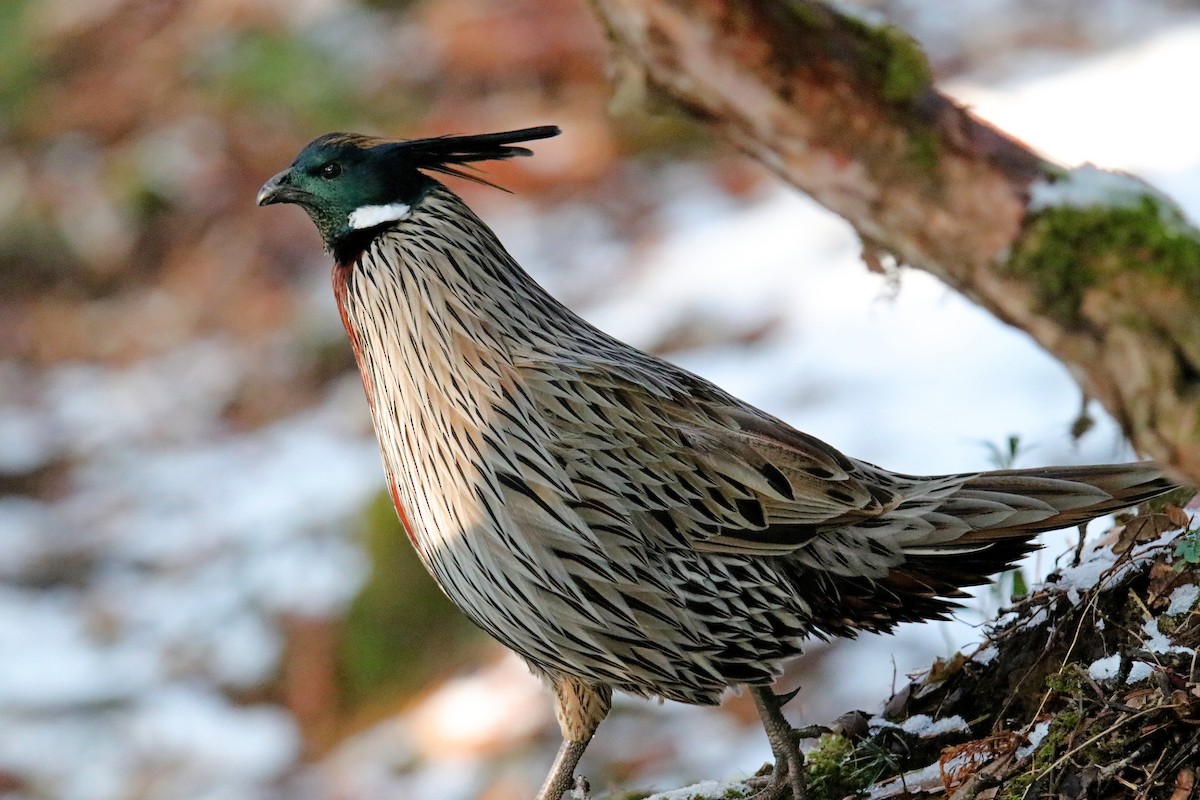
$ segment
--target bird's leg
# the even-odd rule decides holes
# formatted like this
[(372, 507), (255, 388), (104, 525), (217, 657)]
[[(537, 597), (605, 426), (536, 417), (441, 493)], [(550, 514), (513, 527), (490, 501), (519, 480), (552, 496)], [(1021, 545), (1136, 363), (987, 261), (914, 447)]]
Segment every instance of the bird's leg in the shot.
[(773, 751), (775, 763), (767, 786), (755, 795), (751, 800), (779, 800), (789, 787), (795, 800), (804, 800), (805, 792), (804, 757), (799, 746), (799, 740), (821, 734), (826, 730), (816, 726), (799, 730), (793, 728), (783, 715), (780, 708), (795, 695), (795, 691), (781, 696), (773, 693), (769, 687), (751, 685), (750, 689)]
[(587, 746), (588, 741), (572, 741), (564, 739), (559, 749), (550, 771), (537, 796), (536, 800), (562, 800), (564, 793), (575, 785), (574, 770)]
[[(567, 791), (577, 786), (574, 770), (601, 721), (605, 718), (611, 706), (611, 689), (606, 686), (595, 686), (569, 676), (553, 679), (553, 686), (556, 702), (555, 712), (563, 735), (563, 740), (550, 771), (535, 800), (560, 800)], [(580, 782), (585, 788), (587, 782)], [(582, 796), (586, 797), (586, 787)]]

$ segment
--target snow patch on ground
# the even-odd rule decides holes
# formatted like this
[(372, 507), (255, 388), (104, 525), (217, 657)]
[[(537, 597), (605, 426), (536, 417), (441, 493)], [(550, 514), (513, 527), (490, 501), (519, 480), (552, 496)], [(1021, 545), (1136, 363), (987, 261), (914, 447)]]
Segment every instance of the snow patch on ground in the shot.
[(1036, 723), (1026, 736), (1027, 742), (1016, 750), (1016, 754), (1019, 759), (1026, 757), (1039, 747), (1041, 743), (1049, 731), (1050, 723), (1047, 719)]
[(1194, 584), (1186, 584), (1176, 588), (1172, 593), (1169, 599), (1169, 604), (1166, 614), (1173, 615), (1187, 613), (1195, 607), (1197, 600), (1200, 596), (1200, 585)]
[(1119, 654), (1113, 654), (1097, 660), (1090, 664), (1088, 670), (1090, 676), (1097, 681), (1109, 680), (1117, 676), (1120, 668), (1121, 658)]
[(1110, 548), (1092, 546), (1078, 565), (1066, 567), (1060, 570), (1053, 582), (1044, 587), (1067, 591), (1075, 590), (1077, 598), (1079, 592), (1089, 592), (1098, 587), (1108, 571), (1116, 564), (1117, 556)]
[[(1194, 656), (1195, 652), (1192, 648), (1173, 644), (1167, 636), (1159, 628), (1159, 621), (1155, 619), (1145, 621), (1142, 631), (1143, 635), (1142, 649), (1153, 655), (1165, 655), (1171, 653), (1177, 653)], [(1094, 661), (1089, 666), (1088, 673), (1094, 679), (1099, 681), (1115, 679), (1119, 674), (1121, 659), (1117, 653)], [(1153, 665), (1145, 661), (1135, 661), (1124, 683), (1132, 684), (1150, 677), (1153, 672)]]
[(1193, 648), (1173, 644), (1165, 633), (1161, 632), (1158, 619), (1150, 619), (1143, 624), (1143, 633), (1145, 637), (1143, 645), (1146, 650), (1156, 654), (1181, 653), (1190, 655), (1194, 653)]
[(1137, 544), (1125, 555), (1116, 554), (1109, 548), (1094, 543), (1090, 546), (1079, 564), (1062, 568), (1056, 574), (1053, 580), (1035, 586), (1035, 591), (1043, 589), (1065, 592), (1074, 604), (1095, 589), (1115, 585), (1125, 578), (1130, 572), (1138, 569), (1148, 560), (1152, 560), (1160, 555), (1163, 547), (1167, 546), (1182, 533), (1174, 530), (1153, 541)]
[(644, 800), (728, 800), (732, 798), (747, 796), (746, 786), (741, 782), (733, 781), (710, 781), (701, 782), (690, 786), (651, 795)]
[(977, 650), (972, 656), (971, 660), (975, 663), (986, 666), (992, 662), (999, 654), (999, 649), (993, 644), (990, 644)]
[(205, 341), (125, 369), (107, 371), (91, 365), (68, 365), (36, 376), (6, 369), (0, 382), (26, 377), (0, 407), (37, 420), (39, 448), (25, 447), (24, 462), (71, 462), (71, 491), (53, 502), (10, 497), (0, 500), (0, 543), (12, 556), (0, 569), (0, 765), (20, 777), (39, 795), (108, 800), (142, 791), (131, 784), (156, 774), (153, 797), (260, 797), (298, 761), (299, 741), (295, 723), (282, 707), (231, 704), (225, 692), (263, 685), (278, 667), (282, 644), (279, 617), (335, 615), (356, 592), (366, 572), (365, 558), (346, 530), (381, 483), (376, 445), (364, 436), (349, 437), (342, 394), (335, 389), (324, 404), (256, 431), (236, 434), (221, 429), (219, 412), (245, 369), (245, 359), (220, 341)]
[(940, 763), (935, 762), (927, 766), (876, 784), (870, 787), (866, 796), (871, 800), (879, 800), (900, 795), (907, 795), (921, 793), (931, 793), (944, 791), (943, 768)]
[(911, 717), (902, 724), (903, 730), (923, 738), (931, 738), (952, 732), (970, 733), (970, 728), (966, 721), (959, 715), (955, 715), (935, 720), (925, 714), (919, 714)]
[(881, 717), (874, 717), (867, 722), (872, 733), (886, 729), (898, 729), (921, 738), (933, 738), (951, 732), (971, 733), (969, 726), (963, 718), (958, 715), (937, 719), (925, 714), (916, 714), (898, 724), (887, 720)]
[(1128, 684), (1134, 684), (1151, 677), (1153, 673), (1151, 665), (1145, 662), (1138, 661), (1133, 663), (1128, 676), (1125, 682)]

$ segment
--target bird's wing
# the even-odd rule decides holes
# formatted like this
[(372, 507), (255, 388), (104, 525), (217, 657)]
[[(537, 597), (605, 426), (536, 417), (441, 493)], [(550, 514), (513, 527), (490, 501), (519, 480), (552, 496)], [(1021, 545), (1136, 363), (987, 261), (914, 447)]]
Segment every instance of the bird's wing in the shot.
[(723, 424), (691, 431), (692, 440), (701, 444), (691, 454), (698, 479), (716, 488), (706, 502), (710, 518), (719, 519), (715, 533), (697, 537), (699, 549), (774, 555), (820, 545), (830, 532), (878, 519), (904, 500), (897, 488), (888, 486), (888, 473), (848, 457), (826, 443), (769, 416), (743, 406), (725, 406), (716, 411)]
[(887, 485), (888, 474), (845, 456), (832, 447), (738, 401), (696, 377), (681, 371), (651, 375), (627, 375), (606, 364), (603, 369), (576, 370), (567, 380), (563, 370), (546, 370), (546, 379), (534, 378), (541, 414), (555, 433), (552, 446), (583, 500), (618, 508), (652, 538), (669, 544), (704, 550), (766, 555), (790, 554), (831, 530), (879, 517), (902, 501), (900, 493)]
[(757, 460), (756, 469), (769, 477), (775, 476), (772, 486), (780, 496), (771, 506), (776, 519), (790, 522), (792, 517), (803, 517), (815, 508), (826, 512), (812, 522), (824, 524), (850, 523), (878, 516), (901, 502), (901, 495), (886, 483), (891, 474), (845, 455), (820, 439), (798, 430), (775, 418), (741, 407), (732, 407), (722, 413), (732, 426), (718, 433), (718, 437), (725, 440), (727, 452), (735, 453), (742, 460)]

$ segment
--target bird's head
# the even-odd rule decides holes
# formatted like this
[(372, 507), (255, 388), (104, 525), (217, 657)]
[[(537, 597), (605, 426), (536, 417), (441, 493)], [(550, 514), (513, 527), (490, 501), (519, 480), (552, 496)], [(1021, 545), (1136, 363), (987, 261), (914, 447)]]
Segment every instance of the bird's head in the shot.
[(329, 249), (336, 254), (352, 252), (354, 243), (367, 241), (382, 229), (407, 218), (436, 181), (422, 171), (442, 172), (484, 184), (489, 182), (460, 168), (475, 162), (531, 155), (531, 151), (513, 144), (552, 137), (560, 132), (556, 126), (544, 126), (513, 131), (469, 136), (450, 136), (411, 140), (391, 140), (350, 133), (329, 133), (316, 139), (303, 148), (291, 166), (271, 178), (258, 193), (257, 204), (292, 203), (301, 206), (312, 219)]

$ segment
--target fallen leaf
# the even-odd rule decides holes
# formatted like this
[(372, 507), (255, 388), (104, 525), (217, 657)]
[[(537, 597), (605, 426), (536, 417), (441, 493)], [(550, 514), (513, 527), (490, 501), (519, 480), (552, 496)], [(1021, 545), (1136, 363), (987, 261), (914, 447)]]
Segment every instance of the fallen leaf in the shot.
[(1133, 545), (1158, 539), (1162, 534), (1182, 527), (1171, 514), (1164, 512), (1153, 512), (1155, 513), (1140, 514), (1128, 520), (1119, 533), (1116, 543), (1112, 545), (1112, 550), (1119, 554), (1128, 551)]
[(1169, 800), (1189, 800), (1195, 787), (1195, 771), (1190, 768), (1185, 768), (1180, 770), (1176, 777), (1172, 793)]

